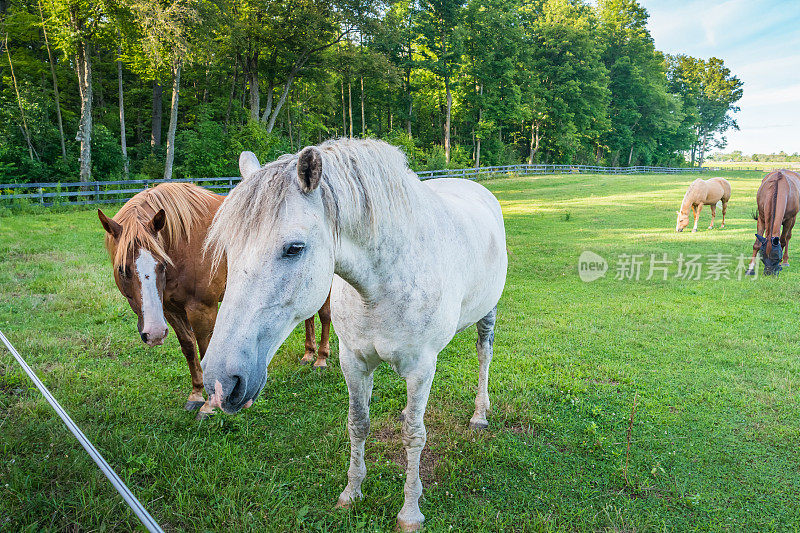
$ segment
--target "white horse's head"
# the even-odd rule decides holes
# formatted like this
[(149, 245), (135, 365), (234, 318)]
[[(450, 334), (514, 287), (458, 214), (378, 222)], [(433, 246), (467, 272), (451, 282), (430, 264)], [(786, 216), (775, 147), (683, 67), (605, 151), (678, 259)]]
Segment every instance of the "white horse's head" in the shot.
[(233, 413), (250, 404), (266, 384), (268, 364), (280, 346), (299, 322), (313, 315), (326, 301), (334, 274), (334, 235), (326, 219), (321, 183), (322, 175), (322, 160), (319, 148), (307, 147), (297, 156), (285, 156), (261, 169), (254, 154), (245, 151), (240, 158), (240, 170), (244, 179), (230, 194), (217, 213), (206, 243), (215, 245), (219, 260), (224, 253), (227, 261), (227, 284), (212, 338), (202, 363), (205, 389), (211, 394), (211, 404)]

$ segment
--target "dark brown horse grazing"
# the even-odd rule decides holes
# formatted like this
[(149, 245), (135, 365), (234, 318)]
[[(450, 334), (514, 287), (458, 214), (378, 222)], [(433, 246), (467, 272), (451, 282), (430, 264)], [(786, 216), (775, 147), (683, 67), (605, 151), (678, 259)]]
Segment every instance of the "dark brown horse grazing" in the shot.
[[(203, 245), (209, 227), (224, 198), (192, 184), (166, 183), (139, 193), (126, 203), (112, 219), (98, 209), (98, 216), (107, 233), (105, 243), (112, 260), (116, 284), (138, 317), (138, 329), (143, 342), (152, 347), (161, 344), (168, 333), (167, 323), (172, 326), (188, 364), (192, 380), (192, 391), (185, 406), (188, 411), (200, 408), (199, 419), (214, 411), (203, 397), (203, 374), (197, 355), (204, 357), (216, 320), (218, 305), (225, 292), (227, 270), (224, 260), (217, 270), (211, 269), (211, 260), (203, 252)], [(330, 351), (328, 339), (330, 312), (329, 299), (319, 313), (323, 326), (323, 336), (315, 366), (324, 367)], [(316, 350), (312, 318), (306, 324), (306, 346), (305, 361), (313, 360)]]
[(788, 266), (788, 245), (797, 214), (800, 210), (800, 174), (787, 170), (778, 170), (770, 173), (763, 179), (757, 193), (758, 214), (756, 240), (753, 246), (753, 254), (747, 274), (751, 275), (755, 274), (755, 267), (756, 255), (760, 253), (765, 275), (778, 274), (782, 268)]

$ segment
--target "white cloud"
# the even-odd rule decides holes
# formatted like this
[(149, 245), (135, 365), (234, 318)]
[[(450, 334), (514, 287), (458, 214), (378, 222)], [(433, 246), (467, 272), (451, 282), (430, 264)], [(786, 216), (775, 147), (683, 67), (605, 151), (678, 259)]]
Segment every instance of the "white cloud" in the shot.
[(650, 13), (649, 27), (658, 49), (670, 53), (681, 53), (704, 58), (715, 56), (723, 59), (732, 72), (744, 82), (743, 98), (738, 103), (742, 111), (735, 116), (742, 130), (728, 133), (729, 144), (726, 150), (739, 149), (746, 152), (800, 151), (800, 127), (786, 127), (792, 124), (800, 124), (800, 35), (796, 29), (800, 23), (800, 1), (788, 0), (639, 0)]

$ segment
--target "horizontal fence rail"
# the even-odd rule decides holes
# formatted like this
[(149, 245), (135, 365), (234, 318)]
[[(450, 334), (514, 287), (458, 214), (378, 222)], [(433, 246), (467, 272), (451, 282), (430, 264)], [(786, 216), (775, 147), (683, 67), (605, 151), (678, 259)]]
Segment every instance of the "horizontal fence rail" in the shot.
[[(169, 182), (173, 183), (186, 182), (194, 183), (220, 194), (225, 194), (241, 181), (241, 176), (188, 179), (149, 179), (114, 181), (75, 182), (59, 183), (30, 183), (0, 184), (0, 206), (35, 204), (46, 206), (61, 205), (80, 205), (122, 203), (137, 193), (149, 187), (162, 183)], [(474, 168), (421, 171), (416, 173), (421, 180), (449, 177), (475, 180), (506, 176), (511, 174), (522, 175), (567, 174), (640, 174), (645, 173), (674, 174), (688, 172), (703, 172), (709, 169), (702, 167), (659, 167), (647, 166), (613, 167), (582, 165), (520, 164)]]

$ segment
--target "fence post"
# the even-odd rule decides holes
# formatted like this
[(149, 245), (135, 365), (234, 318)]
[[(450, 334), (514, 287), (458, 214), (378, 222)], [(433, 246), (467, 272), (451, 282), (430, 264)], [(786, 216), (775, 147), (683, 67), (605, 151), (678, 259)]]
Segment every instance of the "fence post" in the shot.
[(38, 188), (39, 198), (40, 204), (44, 205), (43, 188), (41, 187)]
[(228, 192), (230, 192), (232, 190), (233, 186), (233, 181), (232, 177), (229, 177), (228, 183), (229, 187), (228, 188)]
[(100, 193), (99, 183), (96, 182), (94, 187), (95, 195), (95, 201), (99, 201), (100, 199), (99, 191)]

